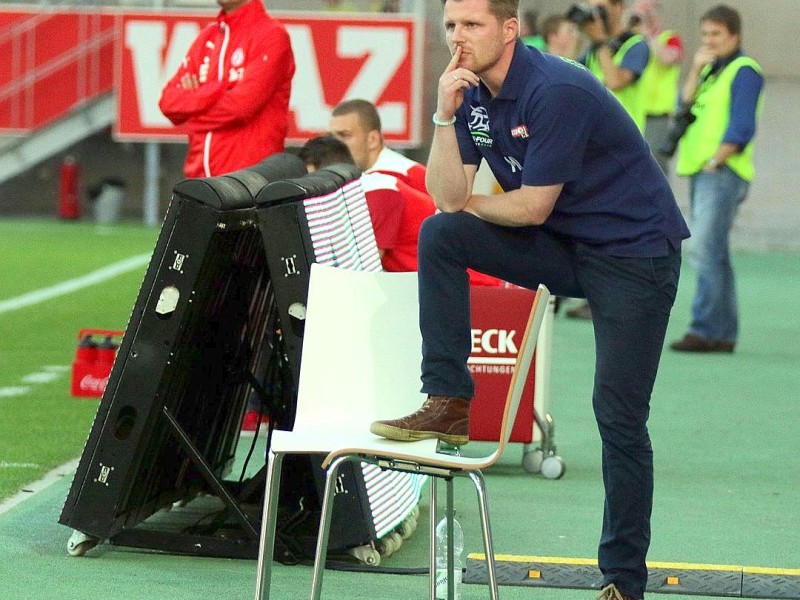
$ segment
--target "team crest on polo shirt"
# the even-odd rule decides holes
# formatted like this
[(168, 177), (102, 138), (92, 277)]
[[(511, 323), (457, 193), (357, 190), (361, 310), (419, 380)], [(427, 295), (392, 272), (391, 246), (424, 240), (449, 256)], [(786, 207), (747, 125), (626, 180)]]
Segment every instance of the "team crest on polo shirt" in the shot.
[(234, 67), (240, 67), (244, 62), (244, 52), (242, 48), (236, 48), (231, 57), (231, 65)]
[(521, 139), (519, 138), (526, 139), (530, 137), (530, 135), (527, 127), (525, 124), (521, 124), (512, 128), (510, 132), (512, 137), (516, 139)]
[(488, 114), (485, 108), (479, 106), (477, 107), (471, 107), (470, 115), (469, 128), (473, 141), (477, 146), (486, 147), (493, 147), (493, 140), (490, 135), (489, 119)]

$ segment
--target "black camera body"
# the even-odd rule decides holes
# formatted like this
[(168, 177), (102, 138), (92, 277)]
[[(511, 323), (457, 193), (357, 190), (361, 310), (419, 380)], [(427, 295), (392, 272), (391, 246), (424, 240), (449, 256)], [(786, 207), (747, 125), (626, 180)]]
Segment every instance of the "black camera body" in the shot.
[(658, 153), (667, 157), (671, 157), (675, 154), (679, 140), (685, 133), (687, 129), (698, 118), (691, 111), (693, 105), (685, 105), (680, 108), (671, 118), (664, 142), (658, 147)]
[(598, 19), (602, 20), (608, 29), (608, 14), (605, 8), (601, 6), (594, 6), (587, 3), (580, 3), (572, 6), (566, 13), (566, 18), (580, 27), (587, 23)]

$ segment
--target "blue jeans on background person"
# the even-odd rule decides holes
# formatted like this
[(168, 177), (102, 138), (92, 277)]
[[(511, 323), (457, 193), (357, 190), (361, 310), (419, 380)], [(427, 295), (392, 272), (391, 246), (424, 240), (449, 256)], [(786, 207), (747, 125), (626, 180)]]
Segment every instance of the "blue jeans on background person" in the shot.
[(533, 290), (542, 282), (556, 295), (586, 298), (592, 308), (596, 353), (593, 405), (602, 443), (602, 471), (606, 494), (598, 563), (604, 575), (603, 586), (613, 582), (625, 593), (642, 599), (647, 580), (646, 556), (649, 545), (653, 487), (653, 455), (647, 425), (649, 405), (671, 309), (676, 295), (680, 269), (680, 250), (671, 248), (667, 256), (655, 258), (627, 258), (610, 256), (582, 243), (560, 240), (538, 227), (509, 228), (487, 223), (468, 213), (437, 213), (422, 224), (419, 241), (419, 279), (420, 325), (423, 339), (422, 392), (433, 395), (473, 397), (474, 385), (466, 364), (471, 348), (469, 284), (465, 269), (469, 267)]
[(739, 206), (746, 197), (750, 184), (739, 177), (730, 168), (723, 167), (716, 173), (699, 172), (690, 179), (690, 212), (691, 226), (690, 257), (697, 274), (697, 285), (692, 305), (692, 316), (689, 332), (706, 339), (735, 342), (738, 334), (738, 312), (735, 279), (730, 257), (729, 236)]

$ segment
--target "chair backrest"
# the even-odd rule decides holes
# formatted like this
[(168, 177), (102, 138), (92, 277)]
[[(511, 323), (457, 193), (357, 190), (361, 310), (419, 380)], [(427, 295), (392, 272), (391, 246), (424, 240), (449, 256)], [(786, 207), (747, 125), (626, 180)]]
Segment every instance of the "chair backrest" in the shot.
[[(398, 273), (355, 271), (314, 263), (311, 270), (295, 426), (295, 431), (367, 431), (371, 422), (377, 419), (396, 418), (417, 410), (425, 399), (420, 389), (421, 338), (418, 323), (417, 273)], [(550, 291), (541, 284), (536, 293), (518, 350), (517, 358), (506, 397), (498, 446), (486, 458), (485, 467), (498, 460), (510, 437), (549, 302)]]
[(378, 419), (399, 417), (418, 409), (424, 400), (420, 390), (421, 339), (418, 320), (417, 273), (398, 273), (355, 271), (314, 263), (311, 268), (295, 424), (294, 431), (335, 430), (367, 431), (371, 422)]
[(523, 394), (529, 371), (534, 358), (534, 354), (542, 325), (546, 314), (551, 292), (543, 285), (540, 285), (537, 289), (519, 348), (516, 363), (512, 375), (507, 394), (499, 439), (499, 444), (496, 454), (498, 458), (509, 440)]

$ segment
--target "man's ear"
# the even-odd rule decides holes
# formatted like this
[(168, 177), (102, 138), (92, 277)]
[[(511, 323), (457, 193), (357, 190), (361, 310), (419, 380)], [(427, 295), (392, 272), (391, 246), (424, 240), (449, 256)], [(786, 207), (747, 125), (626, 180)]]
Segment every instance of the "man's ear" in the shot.
[(382, 136), (380, 131), (376, 130), (373, 130), (368, 133), (367, 138), (369, 150), (373, 150), (382, 147)]
[(505, 21), (503, 26), (504, 30), (505, 40), (506, 42), (510, 42), (516, 40), (519, 35), (519, 23), (518, 19), (514, 18), (510, 18)]

